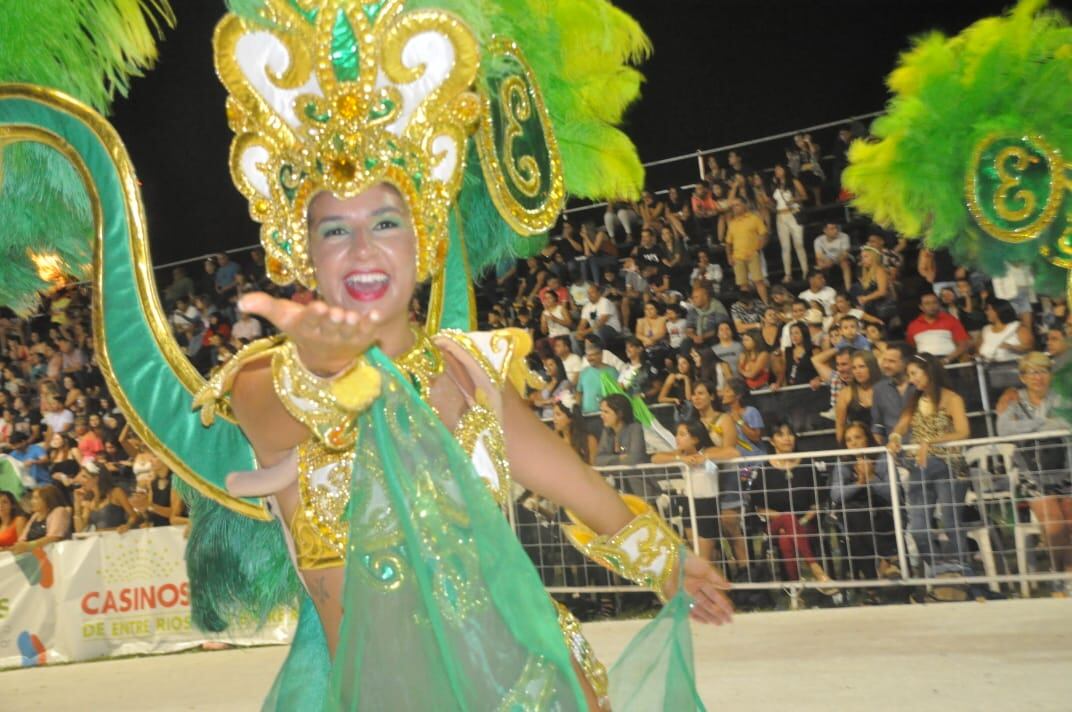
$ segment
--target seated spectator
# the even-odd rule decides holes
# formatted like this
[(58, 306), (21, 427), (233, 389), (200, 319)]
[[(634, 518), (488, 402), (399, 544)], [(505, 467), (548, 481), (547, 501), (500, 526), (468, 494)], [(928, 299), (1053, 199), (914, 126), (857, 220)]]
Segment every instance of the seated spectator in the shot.
[(194, 295), (194, 285), (193, 281), (186, 273), (185, 267), (177, 266), (172, 270), (172, 281), (162, 293), (163, 299), (163, 305), (165, 310), (171, 310), (175, 308), (180, 299), (184, 299), (188, 300)]
[(173, 512), (172, 506), (173, 484), (174, 475), (163, 461), (157, 458), (153, 471), (153, 476), (146, 501), (144, 510), (137, 513), (151, 527), (170, 526)]
[(762, 303), (757, 302), (750, 286), (746, 286), (740, 289), (738, 299), (731, 306), (730, 312), (732, 316), (734, 326), (738, 334), (742, 335), (748, 331), (759, 330), (762, 326), (765, 307)]
[(63, 505), (63, 500), (59, 490), (55, 486), (48, 485), (33, 490), (30, 501), (31, 513), (17, 543), (8, 550), (15, 554), (26, 553), (40, 547), (69, 538), (71, 531), (71, 516), (70, 509)]
[(799, 323), (807, 332), (807, 326), (805, 319), (808, 309), (808, 304), (802, 300), (797, 299), (792, 301), (788, 313), (782, 315), (782, 323), (780, 331), (779, 342), (773, 346), (779, 349), (784, 349), (791, 345), (790, 328), (793, 324)]
[(777, 375), (777, 381), (771, 385), (773, 389), (789, 386), (809, 385), (814, 389), (820, 385), (818, 374), (812, 361), (814, 353), (809, 331), (804, 322), (790, 322), (786, 327), (790, 338), (790, 345), (784, 348)]
[[(622, 394), (611, 394), (602, 400), (599, 411), (603, 427), (599, 442), (595, 463), (599, 466), (632, 466), (647, 462), (645, 438), (642, 425), (635, 421), (630, 400)], [(644, 496), (643, 479), (638, 476), (625, 477), (626, 489), (633, 494)]]
[(574, 336), (578, 342), (585, 340), (590, 335), (597, 335), (603, 344), (608, 343), (619, 335), (621, 331), (621, 325), (616, 307), (607, 297), (596, 283), (589, 283), (588, 288), (588, 303), (582, 307), (580, 319)]
[(829, 385), (830, 389), (830, 407), (828, 411), (823, 411), (820, 415), (831, 420), (835, 420), (836, 403), (841, 390), (852, 383), (852, 351), (847, 349), (841, 350), (829, 348), (815, 355), (812, 360), (821, 381)]
[(718, 238), (719, 222), (722, 212), (717, 200), (712, 192), (711, 183), (705, 180), (696, 184), (690, 203), (692, 218), (698, 232), (697, 237), (701, 243), (711, 244)]
[(603, 361), (604, 350), (602, 342), (596, 337), (589, 337), (585, 342), (585, 357), (589, 365), (581, 371), (578, 378), (577, 391), (581, 400), (581, 410), (584, 415), (593, 414), (599, 412), (601, 402), (605, 394), (604, 378), (617, 379), (617, 370)]
[(692, 386), (695, 379), (694, 363), (687, 355), (678, 354), (675, 363), (675, 370), (667, 376), (658, 395), (657, 402), (661, 404), (669, 404), (675, 406), (676, 420), (682, 420), (691, 415), (691, 408)]
[(729, 221), (726, 233), (726, 247), (730, 266), (734, 269), (736, 286), (740, 289), (750, 284), (757, 292), (763, 303), (768, 299), (767, 288), (761, 260), (761, 252), (766, 243), (768, 232), (765, 224), (755, 213), (749, 212), (742, 201), (736, 199), (731, 205), (733, 216)]
[(814, 243), (814, 248), (817, 272), (824, 273), (827, 281), (834, 281), (839, 276), (846, 292), (851, 290), (853, 282), (853, 270), (850, 250), (851, 244), (849, 236), (843, 232), (837, 223), (829, 222), (824, 225), (822, 233), (817, 237)]
[(872, 346), (868, 339), (861, 331), (859, 319), (855, 315), (847, 314), (841, 317), (838, 322), (839, 327), (840, 339), (831, 344), (831, 348), (839, 350), (847, 349), (852, 350), (863, 350), (870, 351)]
[(1065, 367), (1072, 355), (1064, 328), (1058, 325), (1055, 325), (1046, 330), (1046, 352), (1053, 360), (1053, 368), (1055, 371), (1060, 370)]
[(882, 265), (882, 252), (866, 244), (861, 250), (859, 258), (860, 268), (858, 282), (852, 291), (857, 303), (864, 312), (884, 321), (892, 319), (897, 314), (897, 306), (893, 287), (887, 269)]
[(677, 236), (681, 239), (686, 241), (690, 240), (688, 226), (694, 223), (689, 200), (683, 196), (677, 187), (671, 186), (667, 191), (667, 201), (668, 219)]
[(581, 458), (585, 462), (591, 465), (596, 465), (595, 459), (598, 448), (598, 438), (585, 427), (583, 416), (580, 411), (571, 393), (553, 403), (551, 417), (553, 431), (573, 449)]
[(719, 265), (711, 262), (710, 253), (705, 249), (700, 249), (696, 255), (696, 264), (690, 275), (689, 281), (690, 285), (695, 286), (698, 281), (706, 282), (716, 292), (721, 291), (721, 284), (724, 277), (722, 267)]
[[(688, 329), (688, 321), (685, 317), (685, 311), (680, 304), (669, 304), (665, 307), (666, 325), (668, 342), (672, 350), (676, 351), (680, 349), (686, 338), (689, 338)], [(697, 324), (706, 323), (697, 319)]]
[(673, 285), (678, 286), (685, 282), (684, 276), (688, 274), (691, 266), (683, 244), (675, 235), (672, 229), (667, 226), (662, 226), (659, 232), (660, 242), (659, 246), (662, 252), (661, 262), (665, 274)]
[(580, 231), (585, 259), (585, 275), (589, 277), (593, 283), (599, 283), (604, 272), (609, 269), (616, 269), (618, 261), (618, 248), (609, 232), (602, 228), (597, 231), (591, 223), (586, 223), (581, 226)]
[(771, 381), (771, 363), (770, 354), (763, 341), (756, 332), (750, 331), (742, 334), (741, 341), (742, 350), (737, 360), (737, 371), (750, 390), (764, 389)]
[(532, 394), (530, 401), (543, 420), (551, 418), (553, 405), (560, 400), (564, 393), (573, 392), (573, 385), (567, 375), (561, 360), (553, 354), (543, 359), (543, 365), (546, 376), (544, 380), (544, 387)]
[(95, 458), (104, 448), (103, 442), (98, 433), (90, 429), (86, 418), (79, 417), (75, 419), (74, 430), (74, 437), (77, 438), (77, 444), (81, 457), (82, 461)]
[(729, 314), (721, 302), (712, 298), (709, 286), (701, 283), (693, 287), (691, 298), (692, 302), (686, 317), (686, 335), (694, 345), (710, 345), (715, 341), (718, 324), (724, 321), (729, 321)]
[[(894, 562), (897, 556), (894, 520), (892, 510), (889, 477), (885, 458), (859, 454), (852, 458), (839, 460), (831, 481), (831, 508), (839, 515), (845, 531), (850, 570), (854, 578), (874, 579), (879, 578), (897, 579), (902, 574)], [(862, 450), (873, 446), (868, 425), (860, 422), (850, 422), (844, 429), (844, 444), (848, 450)]]
[(604, 225), (610, 238), (622, 247), (628, 248), (635, 244), (635, 236), (642, 223), (640, 217), (634, 209), (633, 205), (625, 201), (608, 201), (604, 217)]
[(640, 244), (629, 255), (634, 259), (638, 272), (653, 293), (660, 294), (669, 289), (669, 269), (665, 265), (666, 253), (663, 247), (657, 243), (654, 230), (646, 228), (641, 230)]
[[(774, 458), (757, 469), (758, 477), (752, 481), (751, 500), (756, 511), (765, 521), (767, 529), (780, 553), (779, 560), (789, 581), (799, 580), (798, 562), (802, 560), (807, 564), (814, 579), (820, 582), (829, 582), (830, 578), (813, 552), (812, 541), (818, 533), (816, 521), (819, 511), (819, 494), (822, 484), (818, 479), (813, 465), (805, 464), (798, 458)], [(772, 437), (775, 455), (787, 455), (796, 452), (796, 434), (787, 423), (775, 427)], [(834, 595), (839, 592), (835, 587), (818, 588), (824, 595)]]
[(619, 370), (617, 383), (628, 396), (640, 396), (645, 399), (649, 399), (659, 392), (659, 384), (657, 380), (657, 371), (650, 363), (646, 352), (641, 342), (632, 336), (625, 340), (626, 364)]
[(260, 321), (249, 314), (240, 310), (236, 313), (238, 317), (232, 328), (231, 334), (233, 338), (244, 344), (255, 340), (259, 338), (263, 335), (263, 327)]
[(27, 524), (28, 518), (19, 506), (17, 499), (10, 491), (0, 491), (0, 551), (7, 551), (17, 543)]
[(650, 301), (644, 304), (643, 316), (637, 319), (635, 336), (648, 351), (658, 347), (668, 345), (667, 322), (665, 315), (665, 310), (658, 302)]
[(810, 308), (816, 306), (828, 315), (832, 312), (837, 293), (832, 287), (828, 286), (824, 273), (818, 270), (813, 270), (808, 273), (808, 289), (798, 294), (798, 298), (808, 303)]
[(575, 353), (571, 350), (570, 339), (568, 336), (559, 336), (551, 339), (551, 346), (553, 355), (559, 359), (570, 382), (576, 387), (579, 375), (584, 366), (585, 362), (583, 358)]
[(74, 415), (69, 409), (65, 408), (63, 404), (57, 396), (51, 396), (44, 400), (45, 404), (42, 420), (47, 427), (46, 437), (56, 434), (62, 434), (69, 430), (72, 426), (74, 422)]
[(852, 378), (848, 388), (840, 389), (835, 407), (836, 438), (839, 443), (844, 444), (846, 429), (849, 423), (862, 423), (870, 429), (872, 407), (874, 403), (874, 388), (882, 376), (876, 358), (869, 350), (855, 350), (851, 354)]
[(669, 215), (666, 204), (660, 200), (649, 190), (642, 191), (641, 201), (637, 204), (635, 212), (639, 215), (642, 227), (657, 230), (664, 222), (668, 222)]
[(907, 325), (906, 340), (920, 353), (933, 355), (943, 364), (956, 362), (969, 351), (972, 344), (965, 328), (956, 318), (941, 310), (940, 303), (937, 296), (931, 292), (925, 292), (920, 299), (921, 315)]
[(803, 320), (808, 329), (812, 343), (815, 348), (819, 348), (823, 344), (827, 337), (824, 325), (825, 319), (822, 311), (818, 308), (811, 308), (806, 311)]
[(1019, 320), (1011, 303), (1001, 299), (991, 299), (986, 302), (984, 311), (988, 324), (982, 328), (976, 341), (977, 353), (980, 359), (990, 362), (1006, 362), (1018, 360), (1022, 355), (1033, 350), (1034, 344), (1034, 337), (1030, 329)]
[(25, 433), (16, 431), (11, 437), (10, 443), (11, 449), (8, 455), (21, 463), (31, 477), (37, 487), (44, 486), (51, 483), (51, 478), (47, 465), (49, 461), (48, 454), (40, 444), (30, 442), (29, 436)]
[[(1059, 437), (1017, 442), (1018, 454), (1028, 466), (1021, 469), (1021, 482), (1030, 498), (1029, 506), (1043, 529), (1043, 541), (1050, 554), (1054, 572), (1072, 573), (1072, 475), (1070, 475), (1066, 443)], [(997, 403), (997, 431), (1000, 436), (1006, 436), (1066, 429), (1068, 424), (1057, 415), (1060, 409), (1067, 407), (1062, 398), (1052, 390), (1052, 361), (1045, 353), (1031, 352), (1019, 360), (1019, 374), (1023, 388), (1006, 390)]]
[(93, 462), (86, 462), (76, 479), (81, 486), (74, 496), (74, 517), (75, 531), (80, 532), (97, 531), (95, 532), (114, 531), (124, 532), (138, 522), (139, 518), (122, 488), (114, 484), (106, 469), (98, 468)]
[(743, 349), (740, 342), (736, 339), (733, 325), (728, 322), (723, 322), (718, 325), (717, 340), (712, 346), (713, 353), (727, 364), (733, 375), (738, 375), (738, 363), (740, 355)]
[(728, 364), (715, 354), (711, 349), (693, 346), (688, 353), (688, 357), (692, 361), (694, 377), (693, 382), (694, 386), (700, 380), (714, 382), (717, 388), (723, 387), (734, 375)]

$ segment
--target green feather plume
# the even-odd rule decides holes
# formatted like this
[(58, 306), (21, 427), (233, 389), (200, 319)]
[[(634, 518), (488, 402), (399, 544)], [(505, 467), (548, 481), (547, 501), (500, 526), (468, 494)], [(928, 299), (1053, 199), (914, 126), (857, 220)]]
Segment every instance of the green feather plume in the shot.
[(843, 176), (844, 185), (855, 194), (854, 204), (879, 222), (909, 237), (923, 238), (931, 249), (948, 248), (958, 262), (976, 265), (989, 274), (1003, 275), (1007, 263), (1024, 263), (1032, 269), (1040, 293), (1061, 293), (1065, 287), (1065, 273), (1045, 260), (1034, 243), (1011, 244), (994, 239), (975, 224), (966, 206), (965, 185), (975, 144), (994, 131), (1014, 135), (1041, 134), (1067, 156), (1072, 153), (1072, 30), (1063, 15), (1045, 10), (1046, 0), (1022, 0), (1008, 15), (980, 20), (952, 39), (936, 32), (917, 39), (887, 80), (893, 95), (886, 114), (873, 123), (874, 142), (858, 141), (850, 147), (850, 164)]
[[(139, 76), (156, 61), (155, 37), (165, 24), (173, 26), (175, 19), (167, 0), (22, 0), (5, 3), (0, 21), (0, 82), (32, 84), (54, 88), (80, 100), (102, 113), (107, 113), (116, 94), (126, 95), (132, 77)], [(30, 253), (50, 253), (59, 256), (70, 275), (85, 277), (91, 263), (92, 217), (85, 190), (73, 168), (53, 150), (37, 145), (22, 143), (1, 147), (0, 170), (0, 302), (25, 314), (36, 306), (38, 292), (50, 286), (39, 277)]]
[[(484, 48), (495, 35), (511, 38), (522, 50), (539, 84), (559, 144), (567, 191), (571, 196), (589, 199), (636, 198), (643, 188), (644, 170), (633, 142), (617, 128), (628, 106), (638, 98), (643, 77), (632, 65), (650, 54), (651, 44), (636, 21), (605, 0), (408, 0), (407, 9), (433, 8), (449, 11), (463, 18)], [(465, 179), (458, 200), (470, 268), (478, 274), (504, 258), (531, 255), (541, 250), (545, 238), (519, 236), (500, 217), (488, 194), (475, 150), (470, 152)], [(249, 20), (263, 22), (261, 0), (228, 0), (229, 10)], [(481, 79), (486, 82), (495, 77), (495, 63), (484, 61)]]

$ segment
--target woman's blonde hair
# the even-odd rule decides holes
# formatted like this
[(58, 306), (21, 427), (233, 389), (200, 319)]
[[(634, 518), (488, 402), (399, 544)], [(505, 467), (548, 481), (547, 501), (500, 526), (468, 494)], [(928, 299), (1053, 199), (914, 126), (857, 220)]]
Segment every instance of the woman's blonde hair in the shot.
[(1021, 357), (1018, 364), (1018, 370), (1020, 374), (1025, 374), (1028, 370), (1037, 369), (1042, 369), (1048, 372), (1052, 370), (1052, 361), (1049, 355), (1038, 351), (1032, 351)]

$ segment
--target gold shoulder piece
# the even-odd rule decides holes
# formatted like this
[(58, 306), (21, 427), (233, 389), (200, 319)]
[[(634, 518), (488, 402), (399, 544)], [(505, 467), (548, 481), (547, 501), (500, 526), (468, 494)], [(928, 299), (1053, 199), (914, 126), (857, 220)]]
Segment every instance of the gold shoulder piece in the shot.
[(599, 535), (578, 520), (572, 512), (566, 511), (574, 524), (563, 525), (563, 530), (570, 542), (587, 557), (625, 578), (650, 589), (665, 603), (665, 585), (676, 570), (683, 544), (678, 536), (656, 512), (640, 498), (630, 495), (620, 495), (635, 517), (618, 532), (612, 535)]
[(217, 414), (233, 423), (234, 417), (230, 404), (230, 390), (236, 376), (249, 363), (272, 356), (285, 343), (285, 336), (273, 336), (252, 341), (241, 349), (228, 361), (214, 370), (205, 383), (195, 394), (192, 405), (193, 410), (201, 409), (201, 422), (207, 427), (213, 423)]

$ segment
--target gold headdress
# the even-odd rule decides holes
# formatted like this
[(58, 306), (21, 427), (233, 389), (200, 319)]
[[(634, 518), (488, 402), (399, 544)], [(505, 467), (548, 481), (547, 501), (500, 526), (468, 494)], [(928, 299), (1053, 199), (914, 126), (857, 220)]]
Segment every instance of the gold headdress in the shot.
[[(231, 150), (231, 173), (260, 228), (271, 279), (279, 283), (316, 283), (307, 250), (307, 207), (312, 197), (322, 189), (349, 198), (382, 181), (395, 186), (409, 203), (419, 243), (417, 265), (419, 280), (433, 275), (443, 265), (458, 216), (450, 208), (459, 202), (468, 231), (482, 233), (464, 240), (482, 267), (516, 250), (516, 236), (542, 235), (554, 224), (569, 190), (588, 197), (637, 193), (643, 176), (632, 144), (612, 126), (639, 89), (639, 74), (622, 63), (646, 50), (646, 40), (632, 21), (603, 0), (524, 0), (509, 3), (330, 0), (231, 0), (232, 12), (216, 28), (215, 51), (218, 72), (229, 93), (227, 118), (236, 135)], [(539, 73), (525, 60), (524, 43), (539, 57)], [(597, 81), (606, 91), (599, 105), (589, 100)], [(555, 126), (570, 123), (561, 153)], [(579, 165), (572, 186), (566, 180), (569, 160)], [(546, 103), (540, 87), (555, 87)], [(598, 57), (600, 41), (610, 46)]]

